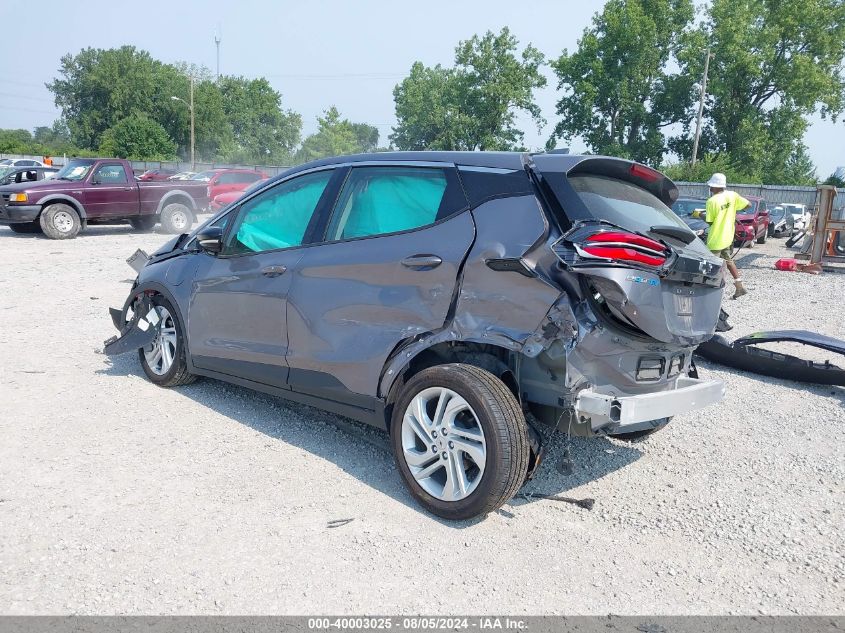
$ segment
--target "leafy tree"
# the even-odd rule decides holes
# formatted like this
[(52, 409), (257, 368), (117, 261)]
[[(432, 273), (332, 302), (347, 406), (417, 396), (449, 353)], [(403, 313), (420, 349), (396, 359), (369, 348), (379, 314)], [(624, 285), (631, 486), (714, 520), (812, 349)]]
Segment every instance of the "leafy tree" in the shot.
[(153, 97), (156, 93), (157, 77), (163, 65), (144, 51), (140, 51), (132, 46), (125, 46), (108, 50), (87, 48), (74, 55), (67, 54), (61, 58), (60, 77), (46, 85), (54, 94), (56, 106), (61, 109), (74, 142), (82, 148), (95, 148), (99, 146), (101, 134), (134, 112), (153, 112), (156, 105)]
[(225, 115), (232, 128), (234, 144), (237, 148), (236, 154), (243, 160), (281, 162), (289, 162), (294, 149), (300, 140), (302, 120), (299, 114), (289, 110), (282, 110), (281, 95), (273, 89), (266, 79), (249, 80), (242, 77), (221, 77), (219, 84)]
[(102, 141), (99, 150), (103, 155), (140, 160), (169, 160), (175, 158), (176, 146), (162, 126), (145, 115), (141, 114), (132, 114), (105, 131), (101, 136)]
[[(359, 136), (361, 130), (372, 127), (365, 124), (356, 124), (346, 119), (342, 119), (340, 114), (336, 107), (332, 106), (325, 113), (325, 117), (318, 117), (319, 128), (316, 133), (308, 136), (303, 142), (295, 157), (296, 162), (300, 163), (330, 156), (354, 154), (370, 151), (369, 147), (362, 146)], [(364, 141), (368, 142), (372, 141), (372, 131), (368, 134), (364, 134)]]
[(845, 179), (840, 177), (835, 174), (831, 174), (824, 182), (823, 184), (832, 185), (838, 188), (845, 188)]
[(704, 48), (709, 44), (714, 56), (710, 63), (705, 129), (701, 145), (704, 152), (724, 152), (746, 164), (750, 170), (766, 175), (766, 181), (782, 177), (789, 161), (805, 162), (796, 152), (807, 126), (807, 116), (817, 111), (824, 117), (836, 118), (845, 108), (845, 72), (842, 67), (845, 56), (845, 2), (837, 0), (713, 0), (700, 31), (688, 39), (685, 50), (679, 55), (684, 72), (695, 77), (701, 76)]
[(609, 0), (601, 12), (594, 16), (592, 26), (586, 29), (578, 43), (578, 50), (571, 54), (565, 50), (552, 64), (563, 95), (557, 103), (556, 113), (562, 117), (547, 145), (551, 149), (559, 137), (568, 141), (577, 136), (582, 137), (592, 152), (624, 157), (658, 165), (667, 148), (663, 128), (686, 120), (693, 97), (694, 80), (689, 74), (667, 72), (667, 67), (686, 36), (694, 14), (693, 0)]
[(380, 134), (377, 127), (366, 123), (353, 123), (352, 128), (361, 152), (366, 153), (377, 151)]
[(733, 163), (727, 155), (707, 154), (698, 161), (695, 166), (686, 161), (663, 166), (662, 171), (673, 180), (685, 182), (705, 182), (716, 172), (724, 173), (729, 184), (763, 184), (762, 180), (758, 174), (745, 171), (742, 165)]
[(420, 62), (413, 64), (409, 76), (393, 89), (398, 123), (390, 137), (398, 149), (413, 150), (428, 149), (451, 150), (501, 150), (516, 149), (521, 146), (525, 134), (515, 126), (516, 112), (527, 112), (540, 129), (545, 122), (534, 100), (534, 89), (545, 86), (546, 80), (539, 70), (545, 57), (529, 43), (518, 56), (518, 42), (505, 27), (498, 35), (488, 31), (483, 37), (475, 36), (457, 45), (454, 68), (426, 67)]

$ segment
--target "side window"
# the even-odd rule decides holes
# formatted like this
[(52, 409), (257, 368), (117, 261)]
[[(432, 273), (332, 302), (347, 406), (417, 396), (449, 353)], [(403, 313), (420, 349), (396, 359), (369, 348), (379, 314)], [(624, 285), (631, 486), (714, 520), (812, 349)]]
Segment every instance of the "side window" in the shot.
[(126, 176), (124, 168), (122, 165), (112, 164), (107, 164), (99, 167), (93, 178), (94, 181), (98, 181), (104, 184), (115, 183), (126, 183)]
[(243, 204), (236, 222), (229, 234), (223, 254), (235, 254), (254, 253), (297, 246), (301, 245), (311, 218), (332, 175), (332, 170), (320, 172), (306, 175), (281, 183)]
[(257, 175), (248, 173), (238, 173), (234, 174), (234, 178), (233, 182), (242, 183), (249, 183), (257, 181)]
[(327, 234), (327, 240), (332, 241), (405, 231), (426, 226), (446, 217), (466, 206), (466, 201), (453, 174), (449, 177), (446, 170), (437, 168), (398, 167), (387, 166), (354, 168), (346, 181), (334, 210)]

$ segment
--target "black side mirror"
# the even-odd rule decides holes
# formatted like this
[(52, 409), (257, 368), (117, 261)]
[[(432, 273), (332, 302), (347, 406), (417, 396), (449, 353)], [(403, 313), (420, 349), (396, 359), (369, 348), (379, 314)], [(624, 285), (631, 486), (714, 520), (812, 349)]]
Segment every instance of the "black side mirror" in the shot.
[(223, 243), (223, 229), (219, 227), (208, 227), (196, 236), (197, 242), (201, 249), (210, 254), (217, 254), (222, 251)]
[(101, 181), (97, 178), (96, 177), (92, 179), (90, 184), (93, 185), (100, 185), (101, 183)]

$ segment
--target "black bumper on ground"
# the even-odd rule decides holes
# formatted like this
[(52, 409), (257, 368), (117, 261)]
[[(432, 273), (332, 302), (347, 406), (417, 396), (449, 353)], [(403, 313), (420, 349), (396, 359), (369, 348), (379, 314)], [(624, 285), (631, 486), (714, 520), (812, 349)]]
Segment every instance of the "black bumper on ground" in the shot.
[(0, 224), (24, 223), (31, 222), (37, 219), (41, 209), (41, 205), (6, 205), (0, 207)]

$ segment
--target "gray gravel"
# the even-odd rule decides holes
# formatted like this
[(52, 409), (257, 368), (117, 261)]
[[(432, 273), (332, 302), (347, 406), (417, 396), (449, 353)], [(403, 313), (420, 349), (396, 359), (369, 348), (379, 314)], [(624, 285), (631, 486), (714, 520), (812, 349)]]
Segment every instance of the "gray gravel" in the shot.
[[(483, 521), (447, 524), (420, 511), (402, 487), (383, 434), (341, 418), (207, 379), (177, 390), (160, 390), (145, 379), (133, 355), (110, 359), (96, 352), (113, 332), (106, 308), (123, 302), (134, 274), (123, 261), (138, 246), (151, 251), (167, 237), (115, 227), (90, 230), (69, 243), (16, 235), (3, 227), (0, 238), (0, 614), (105, 614), (400, 613), (845, 614), (843, 524), (845, 391), (752, 376), (701, 363), (702, 374), (728, 382), (728, 396), (723, 405), (677, 418), (665, 431), (634, 445), (605, 439), (571, 441), (576, 470), (567, 477), (557, 469), (565, 438), (554, 439), (550, 458), (526, 490), (597, 499), (592, 512), (554, 501), (517, 499)], [(740, 261), (751, 295), (726, 304), (737, 336), (759, 329), (799, 327), (845, 338), (845, 275), (811, 275), (773, 271), (773, 259), (786, 253), (781, 239), (743, 251)], [(333, 530), (327, 522), (348, 517), (354, 521)]]

